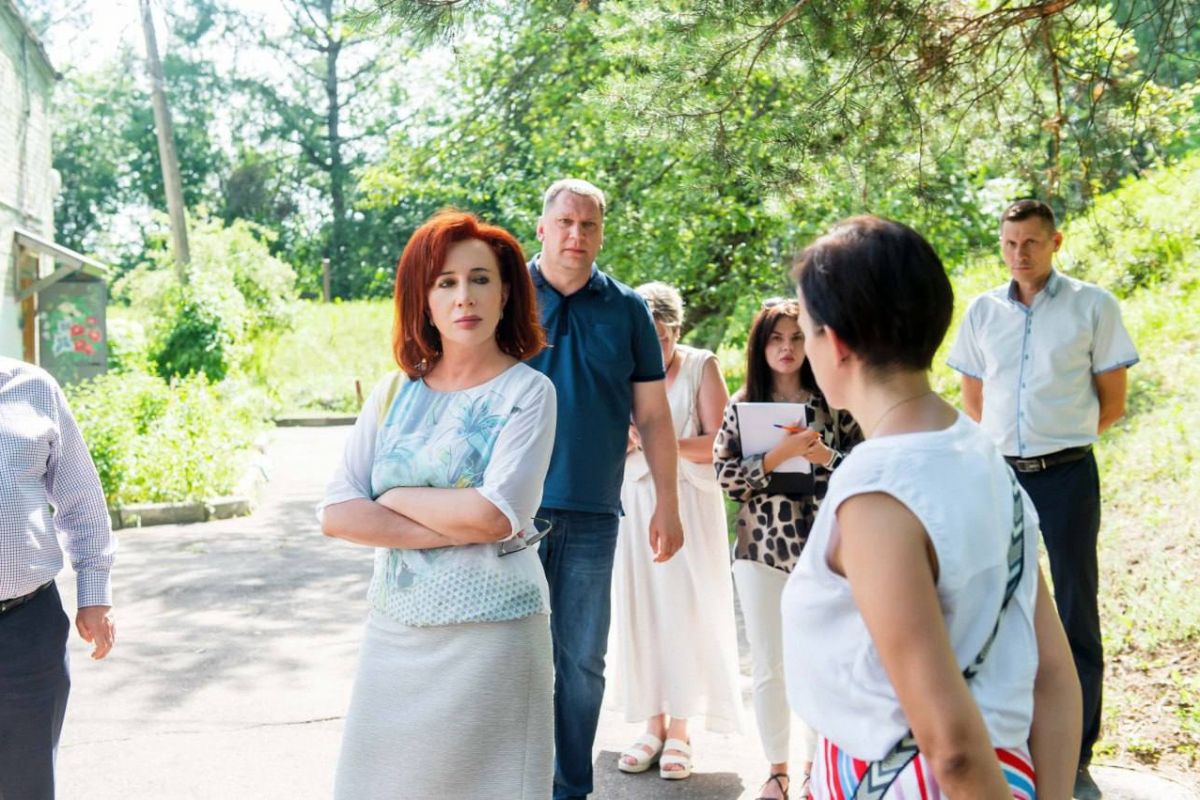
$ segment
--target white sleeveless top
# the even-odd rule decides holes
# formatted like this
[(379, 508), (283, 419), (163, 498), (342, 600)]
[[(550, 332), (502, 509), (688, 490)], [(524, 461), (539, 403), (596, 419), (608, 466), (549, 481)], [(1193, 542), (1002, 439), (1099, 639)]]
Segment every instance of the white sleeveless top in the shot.
[[(828, 493), (813, 524), (809, 541), (788, 581), (782, 599), (785, 671), (790, 706), (810, 725), (854, 758), (874, 761), (884, 756), (910, 727), (851, 594), (847, 580), (831, 570), (826, 559), (837, 530), (836, 510), (848, 497), (882, 491), (903, 503), (923, 523), (938, 558), (939, 575), (936, 587), (946, 626), (960, 669), (974, 661), (996, 622), (1008, 576), (1007, 553), (1014, 519), (1010, 470), (988, 437), (973, 421), (961, 416), (946, 430), (885, 436), (858, 444), (831, 478)], [(1034, 505), (1022, 491), (1025, 511), (1024, 572), (984, 664), (968, 685), (979, 706), (994, 747), (1015, 747), (1027, 743), (1033, 710), (1033, 687), (1038, 658), (1034, 622), (1037, 583), (1038, 524)]]
[[(690, 438), (699, 435), (701, 427), (698, 414), (697, 400), (705, 364), (717, 357), (710, 351), (677, 344), (676, 352), (680, 362), (679, 370), (667, 393), (676, 439)], [(701, 490), (719, 492), (720, 489), (712, 463), (700, 464), (679, 458), (678, 475), (680, 483), (687, 482)], [(624, 481), (651, 480), (648, 464), (642, 451), (638, 450), (627, 456)]]

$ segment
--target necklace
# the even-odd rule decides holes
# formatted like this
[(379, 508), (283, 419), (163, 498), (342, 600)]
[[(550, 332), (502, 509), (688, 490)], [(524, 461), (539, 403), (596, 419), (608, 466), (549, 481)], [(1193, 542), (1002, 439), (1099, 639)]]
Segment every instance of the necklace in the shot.
[(898, 407), (930, 395), (934, 394), (934, 390), (930, 389), (923, 392), (898, 401), (887, 408), (877, 419), (875, 423), (871, 426), (870, 435), (874, 435), (885, 418)]

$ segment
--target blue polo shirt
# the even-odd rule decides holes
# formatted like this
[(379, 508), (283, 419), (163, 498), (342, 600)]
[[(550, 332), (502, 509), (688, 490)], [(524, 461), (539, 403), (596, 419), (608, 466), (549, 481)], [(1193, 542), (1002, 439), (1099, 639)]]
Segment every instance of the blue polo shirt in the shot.
[(653, 319), (643, 298), (632, 289), (593, 266), (588, 284), (568, 297), (561, 294), (542, 277), (537, 256), (528, 264), (538, 297), (539, 312), (549, 346), (526, 363), (551, 378), (557, 393), (558, 419), (556, 436), (541, 506), (552, 509), (619, 513), (628, 426), (632, 413), (633, 383), (662, 380), (666, 376)]

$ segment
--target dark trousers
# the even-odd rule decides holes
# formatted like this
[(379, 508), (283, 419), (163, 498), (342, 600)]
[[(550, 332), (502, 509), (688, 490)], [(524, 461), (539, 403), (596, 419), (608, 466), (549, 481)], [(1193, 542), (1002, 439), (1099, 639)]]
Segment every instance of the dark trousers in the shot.
[(70, 625), (56, 587), (52, 585), (26, 604), (0, 615), (0, 800), (53, 800), (55, 794), (54, 761), (66, 708), (70, 685), (66, 644)]
[(552, 521), (553, 531), (542, 541), (539, 552), (550, 588), (554, 668), (555, 769), (553, 799), (584, 798), (593, 791), (592, 751), (605, 687), (604, 670), (610, 619), (611, 580), (618, 526), (617, 514), (543, 509), (536, 516)]
[(1056, 605), (1071, 648), (1083, 692), (1083, 719), (1080, 766), (1090, 764), (1094, 745), (1100, 733), (1103, 672), (1103, 655), (1098, 605), (1098, 567), (1097, 544), (1101, 513), (1098, 471), (1094, 455), (1090, 452), (1085, 458), (1032, 473), (1017, 473), (1018, 480), (1031, 498), (1038, 512), (1043, 539), (1048, 553)]

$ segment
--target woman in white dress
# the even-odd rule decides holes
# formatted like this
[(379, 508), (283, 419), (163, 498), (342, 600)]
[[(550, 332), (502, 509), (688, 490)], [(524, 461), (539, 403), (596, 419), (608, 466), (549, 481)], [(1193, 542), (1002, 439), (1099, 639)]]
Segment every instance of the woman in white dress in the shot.
[(643, 772), (657, 762), (662, 779), (687, 779), (692, 769), (688, 722), (702, 716), (709, 731), (732, 732), (740, 729), (741, 705), (737, 684), (738, 667), (727, 527), (722, 495), (712, 467), (712, 446), (728, 396), (714, 353), (678, 344), (683, 315), (682, 299), (676, 289), (656, 281), (637, 288), (651, 309), (662, 349), (670, 405), (679, 445), (679, 503), (686, 544), (669, 562), (656, 563), (645, 533), (655, 507), (654, 486), (635, 430), (632, 426), (621, 499), (625, 515), (621, 521), (613, 572), (613, 645), (616, 667), (613, 688), (629, 722), (644, 722), (647, 730), (617, 761), (620, 771)]
[(552, 663), (547, 584), (535, 548), (527, 547), (551, 454), (556, 420), (555, 388), (546, 377), (521, 362), (544, 347), (533, 287), (519, 245), (511, 235), (462, 212), (440, 213), (416, 231), (406, 247), (397, 270), (393, 346), (400, 371), (381, 381), (363, 407), (319, 510), (324, 534), (376, 548), (374, 573), (368, 594), (370, 609), (337, 769), (334, 797), (344, 800), (468, 797), (543, 798), (550, 796), (553, 770)]

